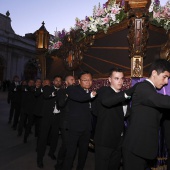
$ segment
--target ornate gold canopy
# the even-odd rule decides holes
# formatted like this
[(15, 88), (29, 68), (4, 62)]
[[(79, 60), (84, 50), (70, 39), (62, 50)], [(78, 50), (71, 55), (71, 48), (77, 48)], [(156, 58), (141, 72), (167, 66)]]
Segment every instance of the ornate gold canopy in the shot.
[[(151, 4), (151, 0), (124, 0), (125, 4), (125, 9), (126, 11), (130, 9), (128, 8), (133, 8), (131, 9), (136, 8), (149, 8), (150, 4)], [(108, 0), (107, 4), (112, 3), (116, 1), (116, 3), (122, 3), (122, 0)]]

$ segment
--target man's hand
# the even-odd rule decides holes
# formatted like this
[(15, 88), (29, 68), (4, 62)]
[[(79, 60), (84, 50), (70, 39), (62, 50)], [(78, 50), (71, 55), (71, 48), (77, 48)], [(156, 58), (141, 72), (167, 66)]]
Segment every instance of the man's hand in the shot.
[(58, 90), (56, 90), (53, 92), (54, 96), (56, 96), (58, 92)]
[(136, 88), (139, 83), (136, 83), (135, 85), (127, 90), (124, 91), (127, 96), (132, 96)]
[(93, 94), (91, 95), (95, 97), (97, 94), (97, 92), (96, 91), (92, 91), (91, 94)]

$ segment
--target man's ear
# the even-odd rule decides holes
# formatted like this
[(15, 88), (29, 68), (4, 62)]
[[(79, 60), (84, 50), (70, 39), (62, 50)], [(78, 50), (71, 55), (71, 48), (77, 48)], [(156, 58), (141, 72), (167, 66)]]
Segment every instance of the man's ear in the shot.
[(111, 84), (111, 77), (108, 78), (108, 79)]
[(152, 75), (154, 78), (157, 74), (157, 71), (155, 70), (152, 71)]
[(78, 83), (80, 84), (80, 79), (78, 79)]

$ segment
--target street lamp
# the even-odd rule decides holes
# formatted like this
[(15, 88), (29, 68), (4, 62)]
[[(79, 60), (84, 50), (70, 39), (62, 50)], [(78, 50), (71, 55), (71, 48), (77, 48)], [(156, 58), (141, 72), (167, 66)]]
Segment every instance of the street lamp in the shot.
[(37, 61), (38, 59), (41, 67), (41, 78), (43, 81), (46, 77), (46, 59), (45, 54), (48, 48), (49, 40), (49, 33), (46, 29), (44, 25), (45, 25), (44, 20), (42, 23), (42, 26), (37, 30), (35, 34), (36, 34), (36, 41), (37, 57)]
[(39, 49), (47, 49), (48, 47), (49, 37), (49, 33), (46, 29), (44, 25), (45, 25), (44, 21), (43, 20), (42, 25), (39, 29), (39, 30), (36, 31), (36, 47)]

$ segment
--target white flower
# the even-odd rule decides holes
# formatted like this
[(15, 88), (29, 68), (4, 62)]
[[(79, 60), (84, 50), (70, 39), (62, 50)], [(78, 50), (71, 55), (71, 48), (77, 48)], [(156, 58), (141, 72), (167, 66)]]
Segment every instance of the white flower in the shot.
[(115, 22), (116, 20), (116, 15), (114, 14), (110, 14), (111, 19)]
[(102, 19), (100, 18), (96, 18), (94, 21), (95, 24), (98, 25), (102, 25)]
[(154, 0), (152, 0), (152, 2), (149, 8), (149, 12), (152, 12), (153, 10), (154, 4)]
[(89, 29), (91, 29), (88, 31), (93, 32), (91, 31), (96, 32), (98, 31), (97, 28), (96, 24), (92, 23), (89, 25)]

